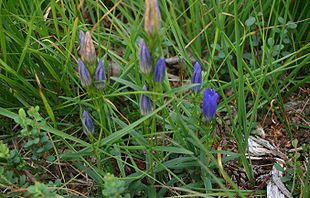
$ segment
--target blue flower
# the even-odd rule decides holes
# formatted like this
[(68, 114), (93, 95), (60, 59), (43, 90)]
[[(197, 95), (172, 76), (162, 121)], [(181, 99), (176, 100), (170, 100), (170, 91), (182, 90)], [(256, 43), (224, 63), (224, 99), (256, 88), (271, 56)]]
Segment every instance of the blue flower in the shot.
[(199, 92), (201, 87), (202, 79), (202, 73), (200, 65), (197, 61), (194, 65), (194, 70), (192, 76), (192, 84), (199, 84), (196, 86), (192, 87), (192, 91), (197, 92)]
[(105, 71), (103, 65), (103, 61), (101, 60), (99, 60), (98, 65), (96, 69), (95, 76), (95, 85), (97, 89), (100, 89), (105, 87), (106, 76)]
[(166, 72), (166, 65), (165, 60), (162, 56), (161, 58), (159, 58), (155, 66), (154, 77), (155, 82), (162, 82), (164, 80)]
[(85, 65), (81, 59), (78, 59), (78, 63), (79, 67), (78, 69), (81, 82), (82, 86), (87, 87), (89, 87), (91, 85), (92, 81), (88, 70)]
[(90, 133), (93, 133), (94, 131), (94, 126), (89, 114), (88, 111), (84, 110), (83, 115), (82, 121), (83, 123), (83, 131), (86, 135)]
[(203, 112), (204, 118), (208, 121), (209, 121), (214, 118), (216, 111), (217, 105), (217, 101), (219, 96), (214, 89), (208, 88), (208, 89), (204, 91), (203, 104)]
[[(150, 97), (147, 96), (143, 94), (141, 94), (140, 103), (140, 110), (142, 115), (146, 115), (152, 112), (152, 102), (150, 98)], [(146, 91), (148, 90), (147, 86), (145, 86), (142, 88)]]
[(140, 44), (140, 70), (145, 74), (149, 74), (151, 72), (152, 68), (152, 61), (150, 53), (148, 48), (146, 44), (143, 39), (141, 39)]

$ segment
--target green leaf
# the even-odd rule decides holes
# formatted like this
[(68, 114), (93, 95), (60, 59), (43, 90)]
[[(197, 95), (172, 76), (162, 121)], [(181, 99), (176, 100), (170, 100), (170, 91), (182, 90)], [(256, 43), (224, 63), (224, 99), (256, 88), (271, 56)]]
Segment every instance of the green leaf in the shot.
[(35, 182), (35, 184), (31, 186), (30, 185), (27, 189), (27, 192), (31, 194), (31, 197), (39, 198), (40, 197), (55, 197), (57, 196), (56, 193), (50, 190), (47, 185), (39, 182)]
[(284, 36), (283, 41), (285, 44), (290, 44), (291, 42), (290, 38), (286, 36)]
[(287, 51), (285, 51), (280, 54), (284, 57), (289, 55), (291, 53)]
[(193, 155), (193, 152), (190, 151), (183, 148), (178, 147), (174, 147), (170, 146), (169, 147), (163, 146), (159, 146), (152, 148), (157, 151), (162, 151), (174, 153), (185, 154), (189, 155)]
[(282, 45), (275, 45), (273, 48), (273, 50), (279, 51), (283, 49), (284, 47), (284, 45), (280, 44)]
[(22, 146), (25, 148), (27, 148), (33, 145), (33, 140), (28, 140), (28, 142), (27, 142)]
[(255, 17), (250, 16), (245, 22), (245, 25), (249, 27), (253, 25), (254, 24), (256, 20)]
[(4, 144), (1, 140), (0, 142), (0, 158), (2, 158), (7, 159), (7, 158), (9, 155), (9, 150), (6, 144)]
[(18, 111), (20, 117), (22, 118), (26, 118), (26, 113), (24, 109), (23, 108), (19, 109), (19, 113)]
[(288, 176), (283, 176), (282, 178), (281, 176), (281, 180), (284, 184), (285, 183), (293, 179), (292, 177)]
[(298, 144), (298, 140), (297, 139), (293, 139), (295, 140), (292, 140), (292, 146), (295, 148), (297, 148)]
[(48, 142), (43, 146), (45, 151), (46, 151), (50, 150), (53, 146), (51, 142)]
[(86, 151), (84, 150), (72, 152), (64, 152), (59, 154), (61, 155), (59, 155), (62, 160), (75, 160), (80, 158), (81, 157), (88, 156), (92, 156), (93, 154), (92, 150), (88, 149)]
[(225, 53), (222, 51), (220, 51), (218, 55), (219, 58), (222, 59), (225, 57)]
[(289, 169), (288, 168), (287, 173), (293, 175), (295, 171), (294, 169)]
[(273, 166), (279, 171), (284, 172), (285, 171), (284, 168), (279, 164), (277, 163)]
[(40, 142), (40, 138), (36, 138), (33, 140), (33, 144), (38, 144)]
[(274, 41), (273, 38), (268, 38), (267, 42), (269, 46), (273, 46), (274, 45)]
[(284, 24), (285, 22), (284, 18), (282, 17), (278, 17), (278, 20), (280, 24)]
[(280, 54), (280, 52), (276, 50), (273, 50), (272, 53), (272, 57), (274, 57)]
[(220, 45), (219, 44), (213, 45), (215, 44), (211, 44), (211, 47), (214, 48), (214, 46), (216, 50), (220, 51), (221, 49)]
[(149, 198), (150, 197), (157, 197), (156, 190), (153, 186), (149, 185), (151, 186), (148, 186), (146, 191)]
[(55, 117), (53, 111), (53, 110), (50, 105), (44, 94), (42, 90), (40, 90), (40, 95), (43, 102), (46, 110), (47, 112), (54, 124), (54, 127), (56, 127), (56, 122)]
[(55, 156), (51, 155), (47, 156), (46, 159), (47, 161), (51, 162), (55, 161)]
[(281, 33), (282, 30), (280, 28), (276, 28), (273, 30), (277, 33)]
[(297, 24), (291, 21), (290, 20), (287, 24), (287, 27), (290, 29), (296, 29), (297, 25)]
[(20, 163), (21, 159), (21, 158), (17, 156), (13, 158), (13, 163), (17, 164)]
[(44, 151), (44, 147), (42, 147), (38, 149), (37, 148), (36, 153), (38, 153), (38, 154), (43, 152)]
[(23, 176), (20, 176), (19, 181), (19, 185), (21, 186), (25, 184), (26, 183), (26, 179), (27, 179), (25, 175), (21, 175)]
[(49, 140), (47, 134), (46, 136), (46, 132), (43, 136), (42, 138), (41, 136), (40, 142), (43, 143), (47, 142)]

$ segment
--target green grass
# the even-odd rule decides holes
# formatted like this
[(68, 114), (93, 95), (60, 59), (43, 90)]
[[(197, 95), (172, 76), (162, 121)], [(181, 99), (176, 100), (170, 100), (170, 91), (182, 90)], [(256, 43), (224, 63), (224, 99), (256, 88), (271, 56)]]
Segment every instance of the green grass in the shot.
[[(241, 1), (206, 1), (196, 0), (180, 1), (174, 0), (160, 1), (161, 27), (158, 36), (150, 37), (144, 30), (144, 0), (82, 1), (46, 1), (42, 0), (22, 1), (0, 1), (0, 128), (0, 135), (4, 144), (0, 144), (0, 189), (7, 196), (47, 195), (55, 193), (62, 195), (79, 195), (99, 197), (123, 195), (153, 197), (177, 197), (188, 196), (203, 197), (214, 196), (241, 197), (266, 194), (266, 188), (257, 188), (258, 182), (252, 162), (248, 158), (248, 139), (257, 126), (275, 117), (289, 143), (299, 137), (298, 130), (285, 111), (285, 105), (293, 95), (298, 102), (308, 97), (307, 93), (301, 94), (300, 89), (309, 89), (310, 35), (308, 30), (310, 24), (309, 1)], [(104, 92), (82, 88), (78, 74), (79, 30), (91, 30), (98, 57), (105, 59), (105, 67), (109, 78)], [(177, 65), (167, 65), (168, 72), (181, 78), (176, 85), (167, 79), (160, 85), (153, 83), (150, 77), (143, 76), (139, 69), (139, 38), (144, 38), (151, 46), (153, 60), (161, 56), (166, 58), (177, 57)], [(203, 92), (192, 94), (190, 81), (193, 68), (193, 60), (200, 61), (203, 72), (202, 89), (215, 88), (220, 95), (216, 118), (210, 123), (203, 121), (201, 109)], [(295, 167), (297, 172), (285, 174), (288, 178), (285, 184), (294, 196), (306, 197), (309, 173), (303, 173), (307, 165), (307, 147), (299, 139), (300, 157), (287, 155), (291, 163), (286, 164), (288, 169)], [(33, 143), (44, 150), (33, 159), (34, 151), (24, 145), (27, 141), (35, 142), (38, 136), (27, 135), (25, 131), (45, 133), (53, 147), (43, 146), (46, 142)], [(246, 189), (233, 179), (227, 168), (228, 162), (234, 162), (244, 171), (248, 185)], [(83, 132), (81, 119), (84, 108), (90, 112), (95, 126), (95, 133), (87, 137)], [(153, 112), (145, 116), (140, 115), (139, 102), (142, 93), (147, 94), (153, 99)], [(22, 108), (26, 110), (38, 105), (41, 118), (34, 113), (23, 117), (18, 111)], [(112, 64), (120, 69), (119, 75), (112, 75), (109, 68)], [(149, 92), (143, 91), (144, 80), (148, 82), (151, 88)], [(271, 129), (272, 123), (265, 123), (264, 130)], [(37, 191), (28, 186), (38, 185)], [(45, 184), (40, 186), (35, 181)], [(19, 151), (13, 156), (14, 150)]]

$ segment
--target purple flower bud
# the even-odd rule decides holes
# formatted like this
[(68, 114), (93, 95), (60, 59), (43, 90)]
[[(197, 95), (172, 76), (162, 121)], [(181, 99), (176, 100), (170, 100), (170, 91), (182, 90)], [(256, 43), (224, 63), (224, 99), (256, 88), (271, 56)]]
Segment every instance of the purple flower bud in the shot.
[(192, 87), (192, 91), (195, 92), (199, 92), (201, 87), (202, 79), (202, 73), (200, 65), (197, 61), (194, 65), (194, 70), (192, 76), (192, 84), (199, 84), (196, 86)]
[(157, 0), (145, 0), (145, 21), (144, 25), (145, 31), (151, 34), (154, 34), (159, 32), (161, 21), (161, 16)]
[(162, 82), (164, 80), (166, 72), (166, 65), (165, 60), (162, 56), (161, 58), (159, 58), (155, 66), (154, 77), (155, 82)]
[[(142, 115), (146, 115), (152, 112), (152, 102), (150, 98), (151, 97), (145, 96), (147, 95), (142, 94), (140, 100), (140, 110)], [(145, 86), (142, 88), (146, 91), (148, 90), (147, 86)]]
[(103, 65), (103, 61), (101, 60), (99, 60), (98, 65), (96, 69), (95, 78), (95, 85), (97, 89), (100, 89), (105, 87), (106, 76), (105, 71)]
[(78, 64), (79, 66), (78, 71), (79, 69), (79, 74), (82, 86), (87, 87), (91, 85), (92, 81), (90, 77), (89, 71), (88, 70), (85, 66), (85, 65), (81, 59), (78, 59)]
[(95, 62), (96, 58), (96, 54), (95, 49), (92, 38), (91, 39), (91, 34), (90, 32), (86, 32), (84, 35), (84, 32), (80, 31), (80, 50), (79, 52), (81, 57), (84, 62), (88, 64), (92, 64)]
[(150, 53), (148, 48), (146, 44), (142, 38), (140, 41), (140, 68), (141, 72), (145, 74), (149, 74), (151, 72), (152, 68), (152, 61)]
[(85, 33), (82, 31), (79, 32), (80, 44), (80, 48), (83, 48), (84, 47)]
[(203, 112), (204, 118), (208, 121), (209, 121), (213, 118), (214, 118), (216, 111), (217, 105), (217, 101), (219, 96), (214, 89), (208, 88), (208, 89), (204, 91), (203, 104)]
[(89, 111), (84, 110), (82, 119), (83, 125), (83, 131), (86, 135), (90, 133), (93, 133), (94, 131), (94, 126), (90, 116), (88, 112)]

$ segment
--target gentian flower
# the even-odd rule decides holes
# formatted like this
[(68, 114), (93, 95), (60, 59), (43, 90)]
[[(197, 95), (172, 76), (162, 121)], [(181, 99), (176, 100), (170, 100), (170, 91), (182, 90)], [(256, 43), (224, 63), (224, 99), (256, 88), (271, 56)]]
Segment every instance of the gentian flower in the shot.
[(94, 126), (90, 116), (88, 112), (89, 111), (84, 110), (82, 119), (83, 125), (83, 132), (87, 135), (89, 133), (93, 133), (94, 131)]
[(81, 59), (78, 59), (78, 63), (79, 67), (78, 69), (81, 82), (82, 86), (87, 87), (91, 85), (92, 81), (88, 70), (85, 65)]
[(146, 44), (143, 39), (141, 39), (140, 44), (140, 68), (141, 72), (145, 74), (149, 74), (151, 72), (152, 68), (152, 61), (150, 53), (148, 48)]
[(98, 65), (96, 69), (95, 76), (95, 85), (97, 89), (100, 89), (105, 87), (106, 76), (105, 71), (103, 65), (103, 61), (101, 60), (99, 60)]
[(197, 61), (194, 65), (194, 70), (192, 76), (192, 84), (199, 84), (196, 86), (192, 87), (192, 91), (197, 92), (199, 92), (201, 87), (202, 79), (202, 73), (200, 65)]
[(216, 111), (217, 105), (217, 101), (219, 96), (214, 89), (208, 88), (208, 89), (204, 91), (203, 104), (203, 112), (204, 118), (208, 121), (209, 121), (214, 118)]
[(96, 54), (95, 49), (92, 38), (91, 39), (91, 34), (90, 32), (86, 32), (84, 35), (84, 32), (80, 31), (80, 35), (79, 33), (80, 39), (80, 50), (79, 52), (83, 61), (88, 64), (92, 64), (95, 62), (96, 58)]
[(157, 0), (145, 0), (145, 21), (144, 25), (145, 31), (151, 34), (154, 34), (159, 32), (161, 21), (161, 16)]
[(164, 80), (166, 72), (166, 65), (165, 60), (162, 56), (161, 58), (159, 58), (155, 66), (154, 77), (155, 82), (162, 82)]
[[(152, 102), (150, 98), (150, 97), (147, 96), (143, 94), (141, 94), (140, 103), (140, 110), (142, 115), (146, 115), (152, 112)], [(147, 86), (145, 86), (142, 88), (146, 91), (148, 90)]]

